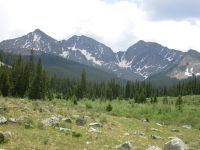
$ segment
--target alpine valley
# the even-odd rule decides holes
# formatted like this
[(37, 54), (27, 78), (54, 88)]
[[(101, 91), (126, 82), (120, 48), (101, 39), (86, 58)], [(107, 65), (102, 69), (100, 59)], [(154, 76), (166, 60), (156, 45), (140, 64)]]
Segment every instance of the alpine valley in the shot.
[[(169, 78), (182, 79), (187, 79), (187, 78), (195, 75), (198, 76), (200, 75), (200, 53), (194, 50), (190, 50), (187, 52), (183, 52), (179, 50), (170, 49), (159, 44), (151, 42), (139, 41), (131, 46), (126, 51), (122, 51), (115, 53), (112, 49), (105, 45), (89, 37), (83, 35), (79, 36), (75, 35), (67, 40), (63, 40), (59, 41), (49, 36), (42, 31), (38, 29), (25, 35), (21, 37), (14, 39), (5, 40), (0, 43), (0, 49), (6, 52), (19, 53), (23, 55), (28, 55), (31, 49), (35, 50), (35, 54), (42, 54), (48, 56), (55, 61), (48, 61), (48, 63), (56, 62), (55, 59), (59, 60), (63, 65), (63, 63), (81, 65), (80, 69), (81, 68), (88, 67), (90, 71), (92, 69), (98, 70), (105, 76), (109, 75), (124, 79), (133, 80), (141, 80), (159, 78), (165, 77)], [(64, 67), (60, 69), (68, 69)]]

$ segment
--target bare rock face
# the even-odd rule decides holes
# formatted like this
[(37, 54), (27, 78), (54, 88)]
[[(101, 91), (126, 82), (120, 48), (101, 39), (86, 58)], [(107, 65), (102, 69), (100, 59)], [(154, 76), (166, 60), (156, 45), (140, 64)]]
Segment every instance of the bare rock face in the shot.
[(164, 146), (164, 150), (188, 150), (187, 144), (186, 146), (185, 144), (181, 139), (177, 138), (173, 138), (171, 141), (167, 142)]
[(126, 142), (124, 143), (123, 143), (117, 146), (116, 148), (119, 150), (133, 150), (133, 146), (132, 146), (131, 142)]

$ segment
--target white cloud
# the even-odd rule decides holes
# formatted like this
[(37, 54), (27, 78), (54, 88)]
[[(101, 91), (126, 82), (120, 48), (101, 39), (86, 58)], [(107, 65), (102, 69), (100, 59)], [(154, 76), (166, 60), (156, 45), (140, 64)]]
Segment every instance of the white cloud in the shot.
[(196, 19), (192, 25), (190, 21), (185, 20), (181, 21), (158, 21), (148, 20), (147, 12), (143, 9), (139, 7), (139, 0), (119, 0), (115, 1), (111, 0), (48, 0), (0, 0), (0, 17), (1, 21), (0, 28), (0, 40), (17, 37), (39, 28), (49, 35), (59, 40), (62, 39), (66, 39), (75, 34), (82, 34), (93, 37), (97, 40), (106, 44), (116, 51), (121, 50), (126, 50), (129, 46), (133, 44), (138, 40), (143, 39), (143, 40), (159, 42), (160, 43), (171, 48), (186, 50), (189, 48), (200, 50), (200, 46), (198, 43), (198, 39), (200, 39), (200, 23)]

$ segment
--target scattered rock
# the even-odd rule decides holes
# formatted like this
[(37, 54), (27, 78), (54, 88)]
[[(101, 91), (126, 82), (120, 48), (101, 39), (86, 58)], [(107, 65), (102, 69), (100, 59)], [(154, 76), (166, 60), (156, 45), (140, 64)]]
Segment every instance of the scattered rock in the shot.
[(131, 135), (127, 132), (123, 133), (124, 136), (128, 136)]
[(162, 149), (156, 146), (152, 146), (147, 149), (148, 150), (162, 150)]
[(60, 127), (59, 130), (65, 132), (73, 131), (71, 129), (65, 128)]
[(178, 138), (175, 138), (171, 140), (164, 145), (164, 150), (188, 150), (187, 144), (186, 146), (182, 140)]
[(124, 143), (123, 143), (115, 147), (119, 150), (133, 150), (133, 146), (132, 146), (131, 142), (126, 142)]
[(102, 127), (104, 126), (100, 123), (96, 122), (92, 123), (90, 123), (89, 126)]
[(89, 130), (89, 132), (100, 133), (102, 132), (96, 129), (91, 127)]
[(160, 126), (164, 126), (162, 124), (158, 123), (156, 123), (156, 125)]
[(159, 130), (155, 128), (152, 128), (149, 130), (154, 131), (159, 131)]
[(181, 132), (177, 129), (171, 129), (172, 132)]
[(138, 130), (137, 130), (132, 133), (135, 135), (143, 136), (146, 135), (142, 132)]
[(72, 118), (77, 119), (84, 119), (84, 116), (80, 115), (72, 115)]
[(46, 119), (41, 122), (44, 126), (52, 126), (60, 124), (59, 123), (59, 118), (54, 116), (51, 117)]
[(161, 137), (157, 135), (151, 135), (151, 138), (154, 139), (161, 139)]
[(15, 118), (8, 118), (7, 121), (11, 123), (17, 123), (17, 119)]
[(0, 144), (6, 142), (11, 136), (12, 135), (10, 131), (5, 131), (7, 132), (0, 132)]
[(191, 129), (193, 127), (190, 125), (183, 125), (182, 127), (187, 129)]
[(149, 122), (149, 119), (147, 118), (142, 118), (141, 121), (145, 122)]
[(92, 143), (93, 142), (87, 141), (86, 140), (86, 145), (88, 145)]
[(7, 119), (4, 117), (0, 117), (0, 124), (3, 124), (7, 122)]
[(62, 121), (69, 123), (72, 123), (72, 120), (69, 118), (62, 118)]
[(81, 118), (77, 118), (79, 119), (76, 119), (76, 125), (80, 126), (84, 126), (86, 123), (87, 122), (83, 119)]

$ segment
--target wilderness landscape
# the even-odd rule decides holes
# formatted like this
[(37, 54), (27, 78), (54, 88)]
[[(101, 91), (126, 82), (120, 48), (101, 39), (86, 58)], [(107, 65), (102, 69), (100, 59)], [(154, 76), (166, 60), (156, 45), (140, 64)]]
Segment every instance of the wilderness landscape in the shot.
[(200, 52), (199, 37), (200, 33), (199, 10), (200, 3), (196, 0), (188, 1), (172, 0), (161, 2), (157, 0), (83, 0), (37, 1), (20, 0), (16, 2), (11, 0), (4, 1), (0, 0), (0, 98), (0, 150), (67, 150), (106, 150), (110, 149), (129, 150), (200, 150)]

